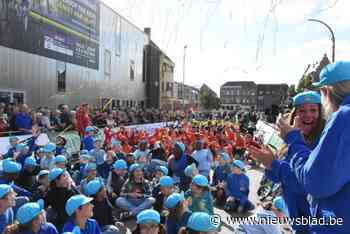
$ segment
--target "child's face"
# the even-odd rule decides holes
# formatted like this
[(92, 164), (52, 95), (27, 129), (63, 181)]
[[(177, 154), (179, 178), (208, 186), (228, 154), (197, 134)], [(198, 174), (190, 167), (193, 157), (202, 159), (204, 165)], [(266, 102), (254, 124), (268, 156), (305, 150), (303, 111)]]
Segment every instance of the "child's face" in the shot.
[(120, 170), (114, 169), (114, 173), (119, 176), (124, 177), (126, 173), (126, 170)]
[(146, 164), (147, 160), (145, 156), (140, 156), (137, 161), (138, 161), (138, 163), (142, 164)]
[(241, 174), (241, 169), (237, 167), (234, 166), (231, 168), (232, 172), (233, 173), (238, 175)]
[(164, 174), (160, 171), (156, 171), (155, 176), (158, 181), (163, 175), (164, 177)]
[(191, 186), (191, 190), (194, 195), (200, 195), (202, 191), (202, 188), (192, 183)]
[(48, 175), (44, 175), (40, 177), (39, 182), (41, 185), (48, 186), (49, 184), (48, 179)]
[(226, 163), (226, 161), (222, 158), (220, 158), (219, 162), (221, 166), (225, 165)]
[(18, 141), (16, 140), (11, 140), (10, 143), (11, 146), (14, 147), (16, 146)]
[(65, 163), (57, 163), (56, 166), (58, 168), (65, 169), (66, 167)]
[(166, 187), (161, 187), (160, 189), (161, 193), (165, 196), (169, 196), (172, 192), (172, 187), (168, 186)]
[(101, 140), (100, 142), (99, 140), (94, 143), (95, 148), (100, 149), (101, 147)]

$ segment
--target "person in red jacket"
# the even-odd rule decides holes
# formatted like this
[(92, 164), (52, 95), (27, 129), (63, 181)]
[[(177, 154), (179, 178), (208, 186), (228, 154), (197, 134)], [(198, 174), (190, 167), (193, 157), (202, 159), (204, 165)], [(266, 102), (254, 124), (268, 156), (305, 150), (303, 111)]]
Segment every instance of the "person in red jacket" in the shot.
[(85, 128), (91, 125), (92, 125), (91, 120), (89, 114), (89, 108), (88, 104), (82, 104), (79, 108), (76, 114), (77, 127), (79, 132), (80, 136), (84, 136), (84, 134)]

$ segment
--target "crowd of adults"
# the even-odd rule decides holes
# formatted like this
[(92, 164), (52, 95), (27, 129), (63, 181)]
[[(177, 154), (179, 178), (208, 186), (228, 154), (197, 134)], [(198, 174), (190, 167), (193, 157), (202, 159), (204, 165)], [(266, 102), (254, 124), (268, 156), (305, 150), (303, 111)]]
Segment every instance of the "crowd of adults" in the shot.
[[(51, 142), (42, 146), (37, 145), (36, 140), (40, 133), (38, 126), (42, 124), (35, 116), (30, 117), (28, 109), (24, 104), (19, 113), (12, 112), (9, 116), (19, 131), (32, 133), (33, 137), (24, 143), (14, 136), (9, 139), (10, 147), (2, 157), (2, 171), (0, 177), (0, 233), (63, 233), (67, 232), (88, 234), (111, 233), (120, 233), (126, 220), (136, 219), (135, 233), (167, 233), (171, 234), (214, 233), (220, 230), (219, 223), (213, 222), (214, 207), (241, 214), (254, 210), (254, 215), (257, 219), (264, 217), (265, 222), (239, 224), (234, 229), (235, 234), (252, 233), (271, 234), (283, 232), (281, 226), (275, 222), (266, 223), (266, 219), (293, 218), (292, 227), (295, 234), (309, 233), (324, 234), (350, 233), (350, 214), (347, 204), (350, 193), (349, 159), (350, 81), (350, 62), (337, 62), (322, 69), (319, 82), (314, 84), (321, 92), (306, 91), (293, 97), (293, 109), (286, 111), (277, 118), (276, 129), (286, 144), (275, 151), (254, 137), (255, 123), (261, 117), (253, 112), (236, 115), (224, 114), (220, 118), (233, 121), (213, 120), (192, 122), (184, 121), (179, 125), (161, 128), (152, 133), (121, 127), (116, 131), (112, 129), (118, 122), (112, 112), (105, 117), (104, 139), (96, 137), (96, 116), (92, 118), (87, 104), (80, 106), (74, 114), (64, 105), (57, 125), (62, 129), (73, 126), (80, 132), (82, 147), (77, 161), (71, 161), (66, 151), (64, 137), (59, 136), (55, 143)], [(264, 164), (266, 178), (282, 185), (283, 195), (256, 205), (249, 200), (250, 180), (246, 173), (249, 164), (256, 165), (257, 161)]]

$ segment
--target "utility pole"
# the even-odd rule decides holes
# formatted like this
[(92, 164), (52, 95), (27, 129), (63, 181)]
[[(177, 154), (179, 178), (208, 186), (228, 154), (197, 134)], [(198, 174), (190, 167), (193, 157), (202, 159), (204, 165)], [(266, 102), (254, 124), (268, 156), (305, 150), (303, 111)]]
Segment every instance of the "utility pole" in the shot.
[(308, 19), (308, 21), (318, 22), (319, 23), (327, 27), (327, 28), (331, 34), (332, 42), (332, 61), (334, 64), (335, 60), (335, 38), (334, 33), (330, 26), (324, 22), (320, 20), (314, 19)]

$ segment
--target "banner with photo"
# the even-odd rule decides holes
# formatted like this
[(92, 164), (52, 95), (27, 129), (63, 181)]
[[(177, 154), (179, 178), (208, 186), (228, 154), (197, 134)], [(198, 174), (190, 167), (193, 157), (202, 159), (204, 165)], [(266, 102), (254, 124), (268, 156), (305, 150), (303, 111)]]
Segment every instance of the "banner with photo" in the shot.
[(100, 12), (98, 0), (4, 0), (0, 0), (0, 45), (51, 58), (87, 67), (94, 69), (98, 69), (99, 61), (99, 32)]

